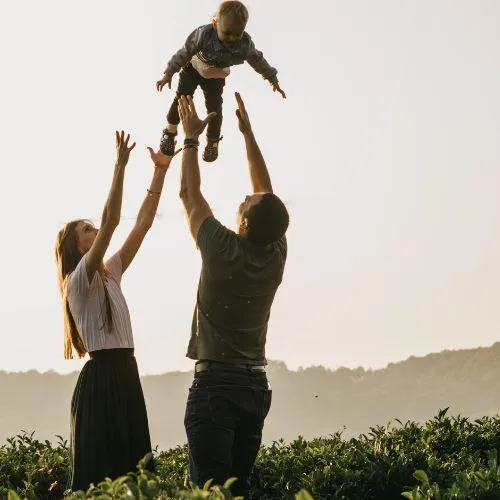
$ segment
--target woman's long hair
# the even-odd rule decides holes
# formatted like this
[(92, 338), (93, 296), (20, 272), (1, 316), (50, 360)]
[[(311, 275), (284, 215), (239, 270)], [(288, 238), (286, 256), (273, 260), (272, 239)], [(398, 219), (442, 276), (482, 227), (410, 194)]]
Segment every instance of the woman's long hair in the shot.
[[(83, 256), (78, 247), (76, 228), (79, 223), (88, 221), (84, 219), (79, 219), (67, 223), (59, 232), (56, 239), (55, 251), (56, 261), (58, 269), (58, 277), (59, 289), (62, 297), (64, 321), (64, 359), (73, 359), (73, 350), (75, 350), (79, 358), (83, 357), (87, 351), (82, 339), (78, 332), (75, 322), (70, 310), (67, 295), (68, 276), (74, 271)], [(106, 306), (106, 329), (111, 332), (112, 322), (112, 314), (110, 300), (106, 287), (104, 286)]]

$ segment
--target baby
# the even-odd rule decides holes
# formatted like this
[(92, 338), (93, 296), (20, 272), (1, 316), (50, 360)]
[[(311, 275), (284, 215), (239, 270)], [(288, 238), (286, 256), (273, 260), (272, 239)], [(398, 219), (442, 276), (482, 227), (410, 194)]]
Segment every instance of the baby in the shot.
[(194, 30), (188, 37), (184, 46), (170, 60), (162, 78), (156, 85), (159, 92), (167, 84), (170, 89), (173, 75), (180, 70), (177, 94), (167, 116), (167, 125), (163, 132), (160, 149), (165, 155), (173, 155), (175, 147), (175, 138), (180, 120), (178, 112), (178, 99), (180, 95), (193, 95), (199, 84), (204, 93), (207, 112), (217, 112), (216, 117), (209, 122), (207, 130), (207, 142), (202, 158), (207, 162), (214, 162), (218, 156), (218, 144), (221, 139), (220, 135), (222, 120), (222, 96), (225, 79), (230, 74), (230, 66), (244, 63), (246, 61), (272, 85), (273, 91), (277, 91), (286, 99), (285, 94), (279, 86), (276, 69), (270, 66), (261, 52), (257, 50), (251, 38), (245, 31), (248, 18), (248, 10), (241, 2), (232, 0), (221, 3), (211, 24), (204, 25)]

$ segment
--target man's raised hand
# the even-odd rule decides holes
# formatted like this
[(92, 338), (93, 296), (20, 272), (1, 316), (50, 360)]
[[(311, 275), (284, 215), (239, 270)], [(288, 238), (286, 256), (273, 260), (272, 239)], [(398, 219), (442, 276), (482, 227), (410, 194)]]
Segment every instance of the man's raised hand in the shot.
[(185, 138), (192, 138), (197, 139), (204, 130), (209, 122), (216, 116), (216, 112), (209, 113), (204, 120), (200, 119), (197, 114), (193, 99), (191, 96), (183, 96), (178, 99), (178, 106), (179, 114), (183, 127)]
[(243, 135), (251, 133), (252, 129), (249, 117), (244, 103), (239, 92), (235, 92), (235, 95), (238, 107), (236, 111), (236, 115), (238, 119), (238, 123), (239, 129)]
[(124, 131), (119, 132), (115, 130), (116, 138), (116, 144), (117, 156), (116, 165), (123, 167), (127, 165), (129, 159), (130, 153), (134, 148), (136, 144), (135, 141), (129, 148), (128, 144), (130, 137), (128, 133), (125, 139)]

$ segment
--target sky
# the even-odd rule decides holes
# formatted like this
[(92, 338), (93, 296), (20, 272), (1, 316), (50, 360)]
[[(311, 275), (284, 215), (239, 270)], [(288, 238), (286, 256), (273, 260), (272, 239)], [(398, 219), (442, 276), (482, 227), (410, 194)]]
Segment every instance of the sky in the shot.
[[(287, 267), (273, 307), (268, 332), (267, 357), (285, 362), (291, 369), (313, 365), (381, 368), (391, 362), (438, 351), (491, 345), (500, 338), (500, 233), (500, 92), (500, 3), (495, 0), (378, 0), (296, 2), (251, 0), (247, 30), (277, 72), (288, 99), (284, 100), (248, 65), (234, 67), (225, 86), (223, 136), (216, 164), (201, 164), (203, 191), (219, 220), (234, 229), (237, 206), (250, 190), (243, 141), (236, 127), (234, 91), (242, 92), (276, 192), (287, 204), (291, 218)], [(91, 218), (98, 224), (113, 174), (115, 129), (125, 129), (137, 143), (126, 172), (121, 224), (114, 235), (108, 255), (118, 250), (131, 228), (154, 171), (145, 146), (157, 146), (178, 79), (160, 94), (154, 88), (168, 61), (195, 27), (209, 22), (219, 3), (211, 0), (169, 1), (26, 1), (6, 5), (0, 20), (2, 71), (0, 90), (2, 261), (0, 370), (54, 370), (63, 373), (79, 370), (84, 360), (63, 360), (63, 323), (54, 256), (55, 233), (72, 218)], [(157, 220), (122, 283), (130, 310), (140, 373), (149, 374), (191, 369), (193, 362), (185, 358), (201, 260), (189, 233), (179, 197), (179, 158), (168, 172)], [(201, 112), (205, 106), (198, 90), (196, 101)]]

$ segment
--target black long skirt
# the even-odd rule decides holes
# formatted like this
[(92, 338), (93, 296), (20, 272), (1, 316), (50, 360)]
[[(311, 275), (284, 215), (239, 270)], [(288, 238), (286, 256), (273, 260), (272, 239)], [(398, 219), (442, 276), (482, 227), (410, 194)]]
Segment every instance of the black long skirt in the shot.
[[(97, 484), (107, 477), (114, 478), (136, 470), (137, 464), (147, 453), (151, 452), (151, 446), (145, 402), (133, 349), (122, 348), (94, 351), (80, 373), (73, 395), (71, 403), (71, 467), (68, 486), (72, 491), (88, 489), (90, 483)], [(151, 471), (153, 463), (149, 463), (148, 467)]]

